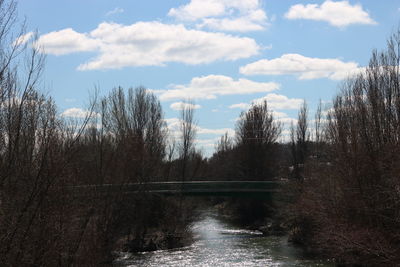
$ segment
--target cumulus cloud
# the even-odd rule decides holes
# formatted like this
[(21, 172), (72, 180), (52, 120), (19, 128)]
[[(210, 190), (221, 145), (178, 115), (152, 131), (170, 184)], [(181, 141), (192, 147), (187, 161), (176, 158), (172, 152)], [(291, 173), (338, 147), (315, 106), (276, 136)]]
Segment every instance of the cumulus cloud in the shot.
[[(260, 104), (267, 99), (268, 106), (272, 114), (275, 121), (280, 122), (283, 129), (281, 136), (282, 142), (285, 142), (286, 138), (284, 133), (292, 124), (296, 126), (298, 119), (290, 117), (287, 113), (277, 110), (286, 109), (298, 109), (303, 102), (301, 99), (289, 98), (283, 95), (269, 94), (266, 96), (261, 98), (255, 99), (251, 103), (242, 103), (231, 105), (230, 108), (238, 108), (244, 110), (248, 110), (252, 104)], [(239, 117), (235, 119), (235, 123), (242, 118)]]
[(205, 134), (218, 135), (222, 135), (226, 133), (228, 133), (228, 135), (232, 135), (234, 134), (234, 130), (230, 128), (225, 128), (211, 129), (207, 128), (197, 127), (197, 129), (196, 129), (198, 134)]
[(291, 142), (291, 133), (290, 129), (286, 128), (287, 129), (283, 129), (280, 135), (279, 140), (280, 143), (287, 143)]
[(280, 122), (281, 122), (282, 125), (283, 123), (283, 127), (287, 127), (293, 124), (294, 125), (296, 125), (298, 121), (297, 119), (289, 117), (279, 117), (275, 119)]
[(266, 96), (256, 99), (253, 100), (253, 103), (260, 103), (266, 100), (270, 109), (274, 110), (289, 109), (299, 109), (303, 102), (303, 99), (293, 98), (288, 98), (287, 96), (273, 93), (269, 94), (266, 95)]
[(241, 79), (235, 80), (231, 77), (220, 75), (207, 75), (209, 76), (196, 77), (192, 79), (188, 85), (171, 85), (169, 90), (159, 90), (155, 91), (159, 94), (160, 99), (164, 101), (169, 100), (190, 98), (193, 99), (214, 99), (221, 95), (250, 94), (254, 93), (269, 92), (280, 89), (279, 83), (269, 82), (264, 83), (256, 82), (246, 79)]
[(218, 136), (217, 138), (205, 139), (196, 139), (195, 142), (197, 145), (204, 149), (206, 149), (207, 150), (202, 152), (206, 152), (206, 156), (210, 156), (212, 153), (213, 152), (208, 150), (215, 147), (215, 145), (219, 140)]
[(68, 108), (70, 109), (66, 109), (62, 114), (61, 112), (61, 116), (65, 117), (78, 118), (85, 118), (89, 116), (95, 117), (99, 115), (95, 113), (91, 113), (90, 111), (79, 108)]
[(168, 15), (177, 18), (178, 20), (185, 21), (194, 22), (198, 28), (205, 28), (222, 31), (237, 31), (241, 32), (263, 30), (267, 24), (267, 15), (261, 7), (261, 4), (259, 0), (191, 0), (188, 4), (175, 8), (170, 9)]
[(281, 122), (283, 127), (287, 127), (291, 125), (292, 123), (295, 124), (296, 124), (298, 120), (290, 117), (289, 116), (288, 114), (283, 112), (272, 110), (272, 112), (273, 116), (276, 121)]
[[(287, 114), (286, 113), (274, 110), (275, 109), (280, 109), (278, 108), (282, 106), (282, 102), (280, 105), (273, 104), (269, 102), (268, 101), (268, 105), (273, 115), (274, 119), (275, 120), (280, 122), (285, 126), (291, 125), (291, 123), (295, 124), (297, 123), (297, 119), (292, 118)], [(234, 104), (228, 107), (232, 109), (237, 108), (244, 110), (250, 109), (251, 105), (252, 104), (246, 103), (237, 103), (239, 104)], [(299, 104), (289, 99), (289, 102), (286, 98), (287, 103), (283, 105), (285, 107), (293, 105), (293, 106), (297, 106)], [(256, 99), (251, 103), (261, 103), (266, 98), (261, 98), (260, 99)], [(240, 117), (235, 119), (235, 121), (241, 120), (240, 119)], [(292, 109), (294, 108), (289, 108)]]
[(286, 114), (286, 113), (278, 111), (273, 111), (273, 114), (274, 118), (285, 118), (289, 116)]
[(191, 0), (189, 4), (183, 5), (177, 8), (171, 8), (168, 13), (169, 16), (175, 17), (181, 20), (195, 20), (200, 19), (206, 17), (216, 16), (220, 16), (225, 14), (225, 5), (223, 1), (211, 0)]
[(175, 137), (178, 137), (180, 129), (181, 121), (179, 118), (168, 118), (163, 120), (165, 121), (165, 122), (169, 131), (169, 135), (170, 134)]
[(292, 5), (285, 15), (286, 19), (306, 19), (320, 21), (325, 21), (333, 26), (340, 27), (345, 27), (352, 24), (368, 24), (370, 25), (377, 24), (362, 7), (360, 4), (351, 5), (348, 1), (338, 1), (336, 2), (328, 0), (320, 5), (316, 4), (309, 4), (305, 5), (301, 4)]
[(234, 104), (229, 106), (230, 109), (237, 109), (235, 108), (242, 109), (248, 109), (250, 106), (250, 104), (246, 103), (237, 103), (239, 104)]
[(297, 75), (299, 79), (305, 80), (309, 79), (328, 78), (334, 80), (339, 80), (344, 79), (350, 75), (358, 74), (363, 68), (360, 68), (356, 62), (344, 62), (338, 59), (334, 59), (330, 58), (326, 59), (306, 57), (299, 54), (283, 54), (281, 57), (269, 60), (267, 59), (263, 59), (246, 65), (240, 68), (240, 73), (247, 75)]
[(115, 15), (116, 14), (123, 13), (124, 11), (124, 9), (118, 7), (114, 8), (114, 9), (107, 12), (106, 15), (107, 16)]
[(78, 70), (110, 69), (121, 68), (131, 66), (161, 66), (169, 62), (179, 62), (189, 64), (203, 64), (221, 60), (226, 61), (231, 61), (252, 56), (258, 54), (260, 49), (254, 39), (243, 37), (236, 37), (228, 34), (207, 32), (199, 30), (191, 30), (182, 25), (170, 25), (157, 22), (138, 22), (131, 25), (126, 25), (104, 22), (91, 32), (87, 33), (79, 33), (70, 28), (53, 32), (40, 36), (37, 44), (43, 46), (45, 53), (57, 55), (88, 51), (95, 52), (99, 55), (80, 65)]
[(264, 102), (265, 101), (267, 101), (268, 107), (275, 112), (274, 114), (281, 117), (285, 114), (281, 112), (276, 112), (276, 110), (289, 109), (298, 109), (304, 101), (302, 99), (294, 98), (288, 98), (287, 96), (273, 93), (270, 93), (263, 97), (252, 100), (251, 103), (242, 103), (234, 104), (228, 107), (234, 109), (234, 108), (247, 109), (252, 105), (250, 104), (260, 104)]
[(176, 103), (172, 103), (170, 106), (171, 109), (179, 111), (179, 110), (191, 108), (192, 109), (197, 109), (201, 108), (201, 105), (189, 103), (183, 102), (174, 102)]
[(24, 45), (26, 43), (34, 36), (34, 32), (29, 32), (27, 33), (22, 35), (16, 38), (13, 43), (14, 46)]
[[(231, 128), (216, 128), (214, 129), (201, 127), (197, 125), (194, 125), (195, 130), (196, 128), (196, 133), (199, 135), (217, 135), (219, 136), (224, 134), (227, 133), (230, 135), (234, 135), (234, 130)], [(169, 118), (164, 120), (166, 123), (168, 128), (171, 135), (177, 137), (175, 138), (179, 138), (180, 132), (180, 127), (182, 123), (182, 120), (178, 118)]]
[(59, 31), (54, 31), (41, 36), (40, 36), (35, 45), (43, 48), (45, 53), (49, 54), (58, 55), (63, 55), (76, 52), (83, 52), (94, 51), (100, 48), (101, 42), (98, 40), (90, 38), (89, 34), (83, 33), (79, 33), (75, 31), (71, 28), (67, 28)]
[(210, 18), (208, 19), (204, 19), (201, 23), (196, 26), (199, 28), (208, 28), (217, 30), (222, 31), (236, 31), (241, 32), (256, 31), (264, 29), (265, 28), (261, 25), (245, 18), (241, 18), (231, 19), (226, 18), (220, 19)]

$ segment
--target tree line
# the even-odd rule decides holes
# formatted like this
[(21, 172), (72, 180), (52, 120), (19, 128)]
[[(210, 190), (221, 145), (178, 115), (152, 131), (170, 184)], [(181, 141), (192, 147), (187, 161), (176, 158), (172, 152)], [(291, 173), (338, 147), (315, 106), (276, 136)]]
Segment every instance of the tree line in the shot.
[[(194, 124), (194, 110), (188, 105), (182, 107), (180, 119), (180, 135), (176, 139), (168, 132), (160, 103), (157, 97), (143, 87), (132, 89), (115, 88), (107, 96), (93, 96), (86, 118), (79, 120), (69, 120), (59, 115), (53, 99), (40, 91), (40, 75), (44, 66), (43, 54), (35, 47), (31, 49), (20, 39), (15, 40), (15, 36), (22, 36), (24, 26), (17, 28), (15, 1), (0, 1), (0, 56), (0, 258), (4, 265), (62, 266), (111, 264), (117, 250), (144, 251), (181, 246), (190, 243), (189, 225), (193, 217), (194, 204), (183, 196), (167, 197), (147, 193), (146, 182), (153, 181), (215, 179), (222, 180), (287, 180), (283, 193), (288, 199), (277, 208), (257, 200), (239, 201), (233, 205), (246, 224), (280, 213), (291, 240), (321, 254), (343, 262), (379, 265), (392, 265), (399, 262), (399, 223), (400, 101), (400, 31), (391, 36), (384, 52), (373, 51), (369, 65), (359, 74), (347, 80), (326, 112), (320, 104), (313, 120), (309, 119), (307, 103), (303, 104), (299, 111), (297, 123), (290, 126), (289, 142), (279, 142), (283, 126), (274, 116), (266, 101), (253, 104), (248, 110), (241, 113), (233, 137), (222, 135), (211, 158), (205, 158), (195, 147), (196, 128)], [(130, 182), (142, 185), (135, 194), (125, 194), (125, 188)], [(118, 185), (100, 189), (95, 185)]]
[[(110, 264), (115, 256), (114, 252), (123, 250), (138, 251), (177, 247), (187, 244), (191, 239), (187, 228), (193, 215), (192, 206), (188, 201), (182, 201), (182, 197), (170, 198), (147, 193), (146, 182), (172, 176), (184, 179), (189, 175), (193, 175), (191, 159), (193, 158), (195, 129), (192, 125), (193, 115), (192, 110), (182, 110), (182, 137), (175, 142), (167, 142), (169, 137), (160, 102), (152, 93), (141, 87), (127, 90), (116, 88), (104, 97), (96, 96), (92, 97), (87, 116), (79, 120), (70, 120), (60, 115), (52, 98), (41, 92), (40, 77), (44, 67), (44, 58), (39, 47), (31, 47), (23, 41), (24, 25), (18, 25), (16, 2), (12, 0), (0, 1), (0, 260), (3, 266), (69, 266), (73, 265), (94, 266), (101, 264)], [(125, 185), (135, 183), (142, 185), (135, 194), (125, 194)], [(94, 185), (117, 185), (103, 188)]]
[[(321, 102), (312, 120), (309, 119), (308, 108), (305, 102), (299, 110), (297, 124), (291, 125), (289, 141), (285, 143), (277, 143), (281, 127), (278, 121), (273, 119), (273, 112), (269, 110), (266, 102), (253, 104), (249, 110), (242, 113), (237, 124), (234, 140), (224, 134), (216, 146), (216, 151), (209, 161), (209, 172), (217, 177), (262, 180), (271, 180), (284, 178), (288, 180), (283, 191), (288, 200), (273, 213), (280, 213), (292, 241), (324, 256), (335, 259), (338, 263), (394, 266), (400, 261), (399, 202), (400, 174), (399, 169), (400, 157), (400, 31), (396, 31), (387, 41), (387, 48), (380, 52), (373, 50), (368, 66), (341, 84), (341, 90), (333, 100), (330, 108), (323, 108)], [(254, 203), (247, 201), (243, 212), (248, 217), (248, 210), (254, 208)]]

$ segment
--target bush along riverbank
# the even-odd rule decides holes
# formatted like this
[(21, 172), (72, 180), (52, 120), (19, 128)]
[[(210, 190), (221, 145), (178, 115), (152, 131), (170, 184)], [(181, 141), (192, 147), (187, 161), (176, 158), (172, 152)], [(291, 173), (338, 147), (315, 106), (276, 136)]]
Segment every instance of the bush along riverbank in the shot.
[[(262, 225), (262, 218), (283, 218), (282, 228), (288, 231), (290, 241), (313, 253), (333, 259), (339, 264), (371, 266), (397, 266), (400, 261), (400, 193), (400, 51), (400, 29), (387, 40), (387, 48), (381, 52), (373, 51), (368, 65), (342, 83), (340, 91), (328, 106), (323, 107), (321, 102), (312, 120), (308, 120), (308, 109), (305, 102), (300, 108), (296, 124), (291, 126), (289, 130), (290, 141), (285, 144), (277, 144), (275, 140), (265, 139), (279, 132), (279, 124), (273, 123), (273, 117), (268, 111), (267, 104), (255, 104), (247, 111), (242, 113), (237, 123), (235, 141), (222, 137), (216, 152), (210, 160), (210, 165), (217, 169), (221, 177), (233, 177), (238, 174), (243, 180), (274, 180), (274, 177), (286, 177), (286, 190), (278, 193), (288, 198), (283, 208), (274, 209), (277, 212), (284, 211), (282, 216), (273, 215), (274, 210), (263, 209), (261, 204), (256, 202), (233, 203), (232, 208), (239, 222), (249, 225), (255, 222)], [(274, 222), (266, 222), (266, 229), (275, 224)], [(223, 164), (229, 161), (229, 166)]]
[[(127, 225), (124, 231), (120, 232), (119, 237), (116, 241), (116, 245), (115, 250), (118, 251), (135, 253), (177, 248), (190, 245), (193, 241), (192, 234), (189, 228), (194, 218), (194, 205), (192, 201), (173, 197), (154, 196), (150, 196), (151, 200), (148, 201), (144, 207), (144, 211), (139, 217), (135, 214), (136, 220)], [(140, 209), (136, 208), (136, 212)], [(137, 223), (139, 219), (141, 223)]]
[(332, 106), (325, 120), (324, 138), (307, 152), (302, 171), (305, 178), (294, 181), (295, 197), (289, 209), (292, 216), (292, 240), (322, 255), (336, 259), (338, 263), (372, 266), (397, 266), (400, 261), (400, 196), (399, 192), (400, 184), (400, 89), (400, 32), (399, 30), (387, 41), (387, 49), (381, 52), (373, 51), (369, 64), (363, 71), (343, 84), (341, 91), (333, 101)]
[(271, 235), (280, 236), (287, 234), (287, 230), (286, 221), (281, 217), (281, 213), (277, 212), (275, 208), (270, 201), (254, 199), (225, 199), (213, 205), (214, 207), (220, 215), (220, 216), (233, 224), (249, 230), (256, 230), (267, 236)]

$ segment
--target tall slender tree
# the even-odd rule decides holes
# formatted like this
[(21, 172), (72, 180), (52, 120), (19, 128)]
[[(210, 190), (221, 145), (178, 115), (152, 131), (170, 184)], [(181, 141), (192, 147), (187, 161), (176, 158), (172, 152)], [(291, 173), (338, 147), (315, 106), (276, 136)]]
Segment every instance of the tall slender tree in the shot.
[(246, 179), (271, 179), (274, 175), (274, 168), (275, 154), (274, 146), (281, 132), (281, 124), (274, 120), (273, 113), (268, 107), (267, 100), (259, 104), (253, 104), (247, 112), (242, 112), (236, 126), (236, 144), (240, 152), (240, 156), (241, 176)]
[(194, 106), (192, 101), (188, 100), (184, 102), (186, 103), (182, 103), (180, 117), (181, 121), (180, 122), (180, 129), (181, 137), (179, 145), (179, 156), (181, 163), (181, 178), (183, 182), (187, 177), (187, 171), (190, 158), (190, 155), (194, 153), (194, 142), (196, 134), (196, 126), (194, 120)]

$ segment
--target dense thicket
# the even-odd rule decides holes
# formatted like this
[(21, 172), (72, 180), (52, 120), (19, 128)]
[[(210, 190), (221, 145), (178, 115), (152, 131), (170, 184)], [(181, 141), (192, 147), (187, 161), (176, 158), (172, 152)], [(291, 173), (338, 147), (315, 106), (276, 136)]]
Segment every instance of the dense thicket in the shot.
[(39, 79), (43, 66), (43, 57), (38, 47), (29, 48), (22, 40), (23, 28), (19, 33), (16, 18), (16, 2), (0, 0), (0, 260), (2, 266), (97, 266), (101, 264), (110, 264), (115, 250), (151, 250), (182, 245), (186, 237), (188, 210), (181, 201), (148, 194), (144, 185), (132, 194), (126, 194), (125, 186), (129, 183), (143, 183), (150, 180), (159, 179), (164, 175), (167, 133), (161, 105), (156, 97), (143, 88), (130, 89), (126, 92), (121, 88), (116, 88), (106, 97), (94, 99), (86, 117), (77, 121), (69, 121), (59, 115), (52, 99), (41, 93)]
[(399, 262), (400, 240), (399, 218), (400, 202), (399, 188), (400, 174), (399, 169), (400, 157), (400, 80), (399, 65), (400, 33), (398, 32), (388, 40), (387, 50), (381, 52), (373, 51), (370, 63), (362, 73), (344, 83), (342, 90), (334, 100), (332, 109), (328, 113), (325, 130), (325, 146), (326, 160), (316, 157), (308, 160), (309, 176), (302, 186), (302, 193), (293, 211), (297, 214), (301, 227), (297, 229), (301, 242), (318, 249), (327, 255), (352, 263), (359, 263), (377, 265), (391, 265)]
[(216, 145), (216, 151), (209, 162), (209, 176), (219, 179), (242, 180), (272, 180), (276, 178), (278, 171), (278, 164), (279, 154), (277, 141), (280, 135), (281, 129), (281, 124), (274, 119), (272, 111), (268, 107), (267, 101), (257, 104), (253, 104), (248, 111), (242, 112), (237, 122), (234, 141), (226, 133)]
[[(18, 33), (16, 26), (16, 6), (13, 0), (0, 0), (0, 260), (4, 266), (69, 266), (73, 265), (94, 266), (111, 263), (114, 250), (152, 250), (183, 245), (192, 210), (182, 196), (176, 199), (150, 194), (146, 191), (146, 182), (153, 181), (204, 179), (233, 180), (287, 180), (281, 195), (287, 196), (285, 206), (279, 206), (280, 220), (289, 231), (292, 241), (345, 263), (394, 266), (400, 262), (400, 85), (400, 31), (388, 40), (387, 49), (382, 52), (373, 51), (369, 65), (356, 76), (346, 80), (325, 117), (320, 104), (311, 127), (306, 103), (300, 108), (297, 125), (292, 125), (290, 142), (286, 144), (277, 143), (282, 125), (275, 120), (267, 102), (255, 103), (238, 118), (234, 139), (225, 134), (217, 144), (215, 154), (207, 160), (195, 149), (196, 128), (192, 108), (182, 107), (179, 140), (170, 141), (160, 103), (156, 97), (144, 88), (128, 89), (116, 88), (107, 96), (94, 98), (86, 117), (78, 121), (69, 121), (59, 115), (52, 99), (40, 92), (39, 78), (43, 67), (43, 58), (37, 47), (29, 50), (22, 40), (23, 26)], [(273, 203), (250, 199), (229, 201), (228, 206), (243, 224), (265, 223), (267, 217), (277, 213)], [(140, 184), (135, 194), (124, 194), (130, 183)], [(24, 55), (27, 61), (21, 62)]]
[[(280, 172), (282, 161), (281, 155), (283, 155), (281, 147), (277, 142), (281, 131), (281, 124), (274, 119), (272, 111), (268, 107), (268, 103), (265, 101), (261, 103), (254, 103), (248, 110), (241, 113), (236, 125), (235, 138), (230, 138), (226, 132), (216, 144), (216, 151), (212, 157), (207, 161), (207, 175), (208, 179), (222, 180), (266, 181), (277, 180)], [(271, 201), (265, 201), (254, 198), (233, 198), (224, 203), (224, 211), (236, 222), (246, 226), (257, 224), (262, 224), (262, 222), (272, 211), (272, 205)]]
[[(281, 219), (290, 232), (290, 240), (341, 262), (353, 264), (387, 265), (392, 266), (400, 263), (400, 230), (399, 226), (400, 194), (400, 57), (400, 32), (396, 32), (387, 42), (387, 49), (381, 52), (373, 51), (369, 65), (343, 83), (341, 91), (333, 100), (331, 108), (323, 112), (320, 104), (312, 124), (308, 118), (308, 109), (305, 102), (299, 112), (297, 125), (292, 125), (289, 144), (276, 144), (276, 138), (279, 134), (279, 128), (268, 111), (267, 104), (255, 105), (242, 114), (237, 125), (236, 143), (224, 135), (218, 143), (215, 155), (208, 161), (211, 172), (220, 177), (264, 180), (271, 179), (278, 176), (289, 179), (281, 194), (288, 196), (288, 208)], [(237, 212), (248, 217), (253, 216), (254, 209), (262, 210), (262, 206), (244, 200), (239, 206)]]

